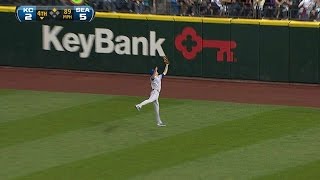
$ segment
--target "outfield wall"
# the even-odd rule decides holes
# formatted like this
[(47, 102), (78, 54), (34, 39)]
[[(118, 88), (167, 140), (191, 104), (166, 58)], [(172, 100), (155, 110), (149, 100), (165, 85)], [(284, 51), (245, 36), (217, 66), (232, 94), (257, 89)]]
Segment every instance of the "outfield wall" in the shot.
[(0, 37), (2, 42), (0, 49), (1, 56), (0, 65), (11, 66), (54, 68), (112, 72), (143, 73), (149, 72), (150, 68), (156, 65), (163, 69), (162, 59), (158, 56), (167, 55), (171, 61), (170, 75), (183, 76), (271, 81), (288, 82), (320, 83), (320, 66), (319, 49), (320, 31), (318, 22), (281, 21), (216, 18), (181, 17), (150, 15), (144, 15), (109, 13), (97, 13), (94, 21), (90, 23), (57, 22), (53, 23), (20, 23), (15, 19), (14, 9), (0, 7), (1, 32)]

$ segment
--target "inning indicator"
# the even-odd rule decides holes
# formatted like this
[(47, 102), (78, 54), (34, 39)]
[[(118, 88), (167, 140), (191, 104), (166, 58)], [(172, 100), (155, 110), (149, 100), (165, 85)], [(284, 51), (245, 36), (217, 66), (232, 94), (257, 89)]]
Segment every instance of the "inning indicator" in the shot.
[(92, 7), (88, 6), (18, 6), (16, 9), (16, 16), (19, 22), (26, 22), (47, 21), (69, 21), (88, 22), (92, 21), (94, 18), (95, 12)]

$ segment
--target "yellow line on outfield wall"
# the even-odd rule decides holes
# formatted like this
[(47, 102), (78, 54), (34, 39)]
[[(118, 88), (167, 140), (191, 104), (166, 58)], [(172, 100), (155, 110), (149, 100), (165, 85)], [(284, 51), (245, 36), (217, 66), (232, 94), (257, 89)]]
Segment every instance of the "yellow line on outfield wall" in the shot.
[(243, 24), (254, 25), (258, 25), (260, 24), (260, 20), (252, 19), (231, 19), (231, 24)]
[(294, 21), (290, 21), (289, 26), (292, 27), (296, 27), (311, 28), (319, 28), (320, 24), (319, 22), (308, 22)]
[(230, 18), (216, 18), (204, 17), (206, 18), (202, 18), (203, 23), (208, 23), (223, 24), (230, 24), (232, 19)]
[[(267, 20), (261, 19), (263, 20), (253, 19), (243, 19), (221, 18), (200, 17), (178, 16), (163, 15), (143, 14), (120, 13), (119, 13), (96, 12), (95, 17), (100, 18), (126, 19), (141, 20), (145, 20), (168, 21), (186, 22), (199, 23), (205, 23), (228, 24), (245, 24), (252, 25), (275, 26), (294, 27), (315, 28), (320, 28), (320, 23), (318, 22), (293, 21), (283, 20)], [(15, 6), (0, 6), (0, 12), (7, 12), (14, 13), (16, 8)]]
[(290, 21), (284, 20), (268, 20), (262, 19), (264, 20), (260, 20), (260, 25), (273, 26), (288, 26)]
[(0, 6), (0, 12), (15, 12), (16, 7), (14, 6)]

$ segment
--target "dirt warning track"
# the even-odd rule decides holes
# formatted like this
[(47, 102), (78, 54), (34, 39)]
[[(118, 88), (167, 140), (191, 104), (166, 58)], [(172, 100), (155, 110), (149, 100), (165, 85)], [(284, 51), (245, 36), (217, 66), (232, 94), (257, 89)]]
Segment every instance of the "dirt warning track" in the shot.
[[(194, 99), (224, 101), (233, 102), (266, 104), (287, 105), (313, 107), (320, 107), (320, 85), (295, 84), (254, 82), (244, 81), (227, 81), (207, 79), (167, 77), (162, 82), (163, 86), (161, 94), (161, 97), (173, 98)], [(43, 90), (48, 91), (76, 92), (87, 93), (93, 93), (119, 95), (142, 96), (149, 96), (150, 90), (149, 75), (138, 75), (111, 73), (90, 72), (62, 70), (27, 68), (0, 67), (0, 88), (5, 89)]]

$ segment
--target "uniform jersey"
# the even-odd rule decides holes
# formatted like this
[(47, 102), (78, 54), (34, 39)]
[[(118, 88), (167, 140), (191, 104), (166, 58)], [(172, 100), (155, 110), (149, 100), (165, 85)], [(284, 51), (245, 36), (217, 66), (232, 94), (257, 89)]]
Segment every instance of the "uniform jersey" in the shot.
[(151, 86), (152, 90), (156, 90), (160, 92), (161, 90), (161, 81), (164, 75), (162, 74), (159, 75), (154, 78), (150, 78), (151, 84)]

